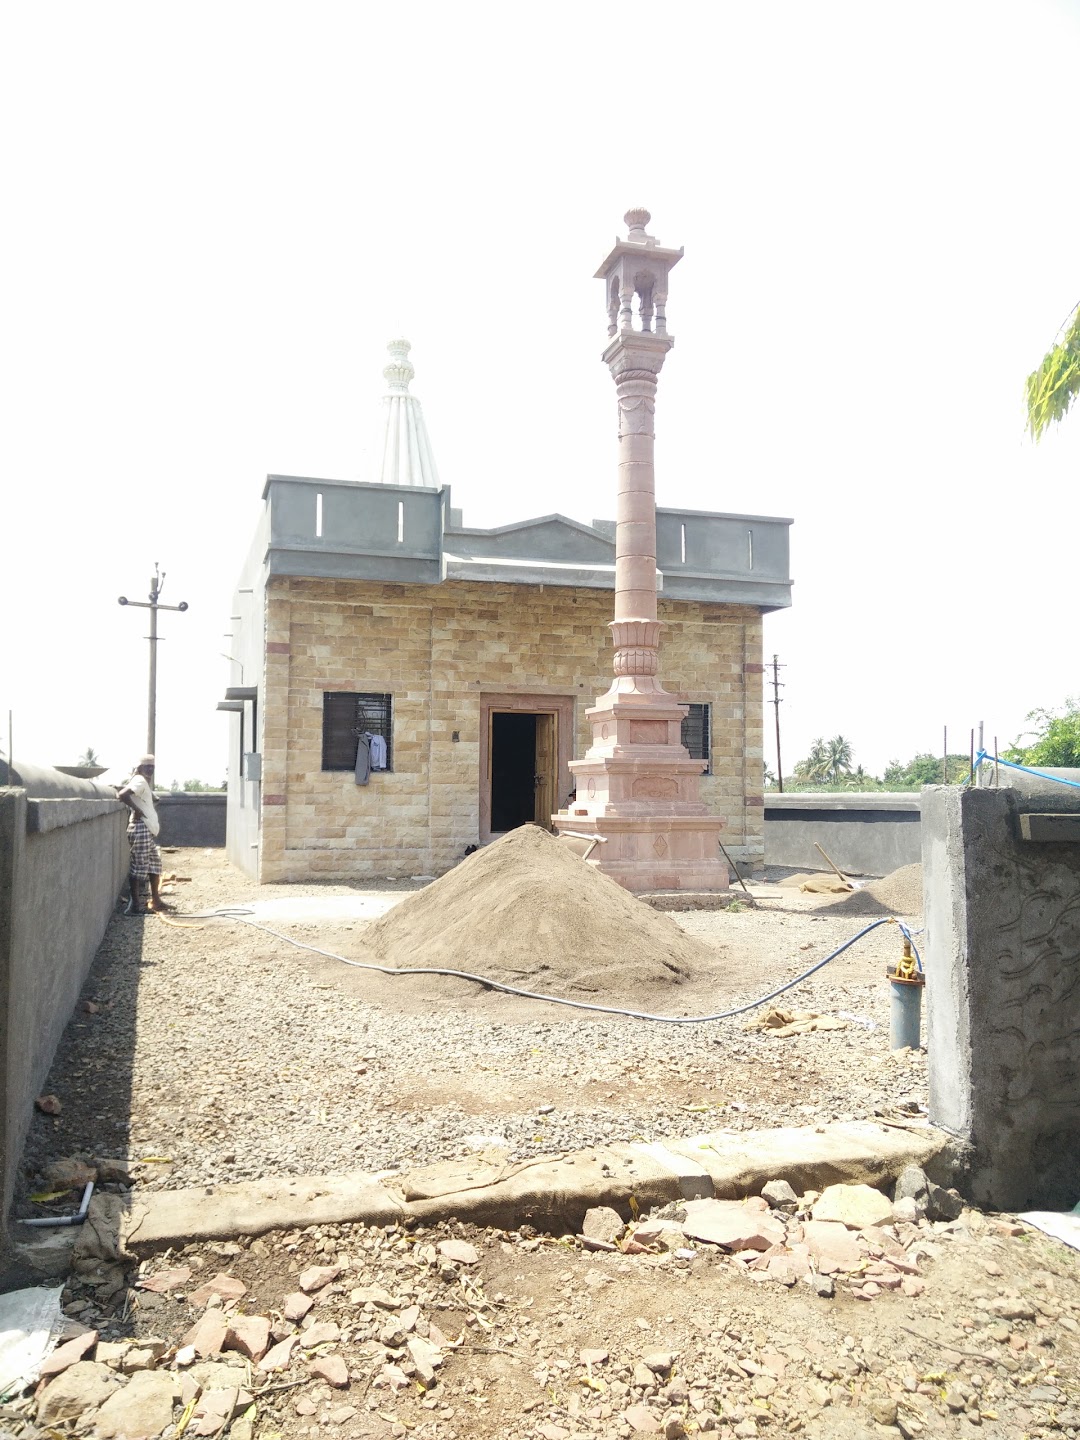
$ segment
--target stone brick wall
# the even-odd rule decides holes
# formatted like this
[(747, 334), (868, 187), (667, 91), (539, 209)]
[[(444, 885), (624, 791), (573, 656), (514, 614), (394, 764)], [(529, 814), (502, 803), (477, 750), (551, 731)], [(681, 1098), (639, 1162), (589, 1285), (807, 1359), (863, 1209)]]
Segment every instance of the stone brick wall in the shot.
[[(576, 697), (576, 755), (583, 754), (591, 738), (584, 712), (608, 686), (612, 666), (608, 630), (612, 601), (610, 592), (452, 581), (435, 586), (277, 577), (267, 587), (260, 880), (439, 874), (478, 839), (480, 791), (480, 695), (521, 692)], [(758, 862), (763, 857), (761, 616), (754, 608), (661, 600), (662, 637), (661, 668), (665, 684), (687, 701), (712, 703), (712, 773), (702, 782), (703, 799), (728, 822), (724, 841), (733, 854)], [(393, 772), (374, 772), (367, 787), (356, 787), (351, 773), (321, 772), (323, 692), (329, 691), (389, 692), (393, 697)], [(562, 775), (559, 794), (565, 796), (570, 776)]]

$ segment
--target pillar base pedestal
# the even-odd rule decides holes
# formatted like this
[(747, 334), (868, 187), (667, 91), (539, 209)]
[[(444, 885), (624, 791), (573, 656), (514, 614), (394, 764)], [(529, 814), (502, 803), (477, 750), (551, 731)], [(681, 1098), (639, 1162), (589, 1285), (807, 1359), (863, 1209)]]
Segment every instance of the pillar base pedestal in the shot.
[(557, 831), (602, 838), (585, 861), (633, 893), (672, 891), (725, 893), (729, 890), (728, 867), (719, 852), (718, 842), (724, 821), (710, 815), (600, 815), (576, 814), (572, 808), (551, 818)]

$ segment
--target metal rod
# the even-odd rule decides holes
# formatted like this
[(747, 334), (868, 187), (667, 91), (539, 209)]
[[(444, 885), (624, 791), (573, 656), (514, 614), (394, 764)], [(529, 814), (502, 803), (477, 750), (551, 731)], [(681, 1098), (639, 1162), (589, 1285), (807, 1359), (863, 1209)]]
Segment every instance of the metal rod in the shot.
[(743, 879), (736, 866), (723, 844), (718, 838), (718, 843), (726, 861), (734, 872), (736, 877), (747, 896), (752, 899)]
[(972, 728), (970, 740), (970, 763), (969, 784), (973, 785), (975, 777), (975, 732)]

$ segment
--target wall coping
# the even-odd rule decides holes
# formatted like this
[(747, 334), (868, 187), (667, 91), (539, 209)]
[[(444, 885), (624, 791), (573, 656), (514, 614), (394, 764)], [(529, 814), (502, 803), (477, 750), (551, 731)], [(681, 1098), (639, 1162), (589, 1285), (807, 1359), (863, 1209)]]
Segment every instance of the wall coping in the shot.
[(128, 809), (119, 801), (85, 799), (76, 798), (40, 799), (27, 799), (27, 833), (44, 833), (74, 825), (103, 818)]
[(853, 792), (849, 793), (829, 792), (801, 792), (793, 794), (766, 791), (764, 798), (765, 810), (792, 811), (809, 810), (868, 811), (921, 811), (920, 792)]

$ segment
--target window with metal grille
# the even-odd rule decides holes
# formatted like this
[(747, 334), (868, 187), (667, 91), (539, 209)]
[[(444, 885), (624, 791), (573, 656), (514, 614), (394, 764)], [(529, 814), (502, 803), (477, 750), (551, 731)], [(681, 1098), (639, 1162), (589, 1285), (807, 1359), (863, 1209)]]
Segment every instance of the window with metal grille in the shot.
[(359, 734), (366, 732), (382, 736), (387, 748), (387, 770), (393, 770), (392, 713), (392, 697), (388, 693), (325, 692), (323, 698), (322, 771), (353, 771), (355, 764)]
[(706, 703), (689, 703), (689, 713), (682, 719), (681, 732), (681, 740), (692, 758), (704, 760), (710, 762), (703, 773), (709, 774), (711, 770), (710, 732), (710, 705)]

